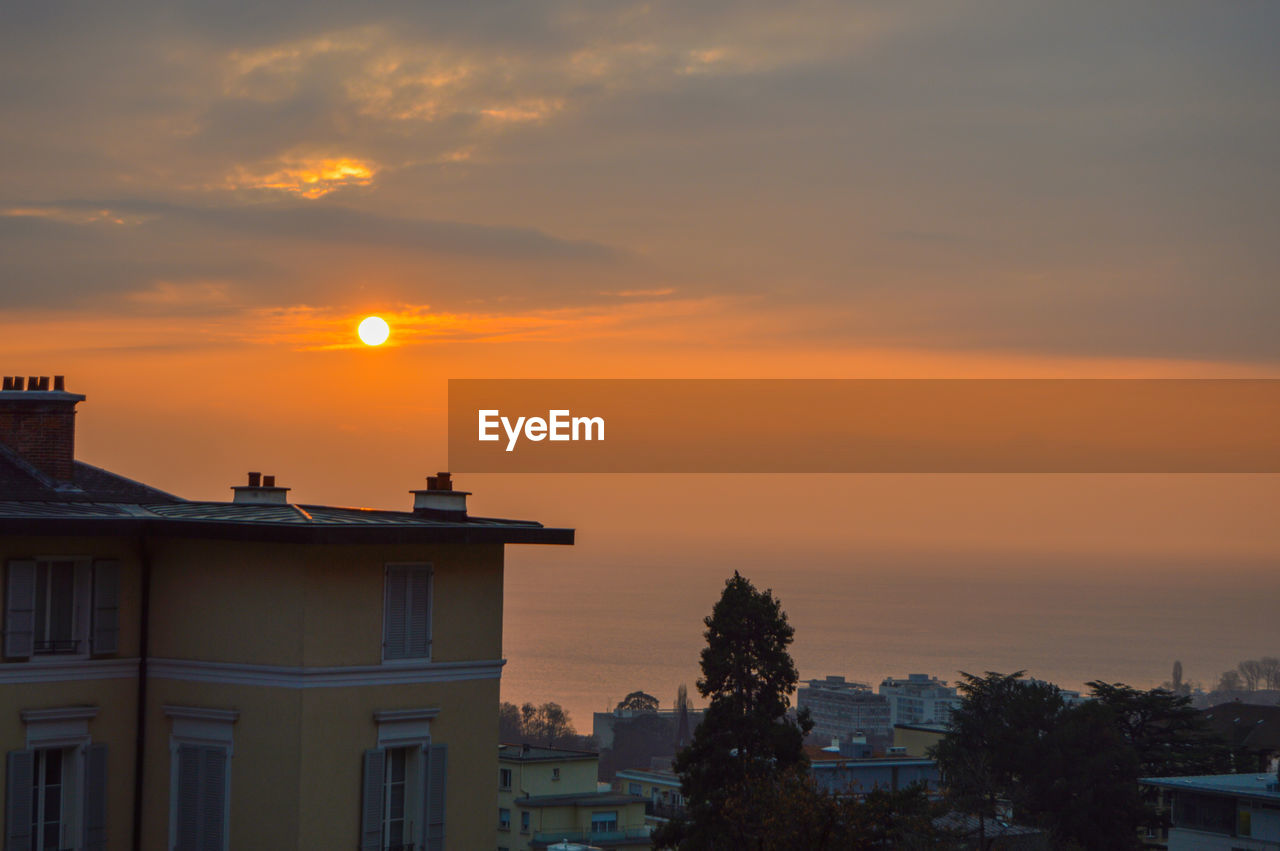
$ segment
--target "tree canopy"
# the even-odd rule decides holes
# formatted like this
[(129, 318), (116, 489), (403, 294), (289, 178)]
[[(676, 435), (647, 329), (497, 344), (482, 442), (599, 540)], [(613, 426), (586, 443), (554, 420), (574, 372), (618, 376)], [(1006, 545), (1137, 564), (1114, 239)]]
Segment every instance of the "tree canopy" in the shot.
[(710, 699), (706, 713), (689, 746), (678, 754), (675, 765), (686, 801), (686, 820), (670, 822), (655, 839), (660, 846), (694, 849), (743, 848), (764, 829), (753, 807), (742, 811), (741, 803), (763, 788), (772, 788), (786, 773), (807, 767), (802, 740), (812, 725), (806, 713), (793, 720), (787, 714), (799, 676), (788, 649), (795, 633), (771, 590), (760, 591), (736, 571), (705, 621), (707, 645), (701, 653), (702, 676), (696, 684), (701, 695)]
[(642, 691), (633, 691), (617, 704), (616, 709), (620, 711), (649, 712), (656, 712), (659, 708), (659, 702), (657, 698)]

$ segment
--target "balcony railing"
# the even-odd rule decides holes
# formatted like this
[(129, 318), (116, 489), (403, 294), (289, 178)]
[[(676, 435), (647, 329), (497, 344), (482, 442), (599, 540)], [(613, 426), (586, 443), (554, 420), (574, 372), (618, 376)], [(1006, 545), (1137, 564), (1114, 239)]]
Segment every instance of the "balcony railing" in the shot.
[(551, 831), (534, 833), (531, 844), (535, 847), (542, 847), (563, 842), (600, 845), (619, 844), (648, 841), (651, 834), (649, 827), (639, 827), (608, 831)]
[(651, 800), (645, 802), (645, 816), (650, 817), (669, 819), (683, 817), (684, 809), (683, 805)]
[(36, 640), (33, 647), (35, 653), (40, 654), (74, 654), (78, 652), (80, 642), (79, 639), (55, 639), (51, 640)]

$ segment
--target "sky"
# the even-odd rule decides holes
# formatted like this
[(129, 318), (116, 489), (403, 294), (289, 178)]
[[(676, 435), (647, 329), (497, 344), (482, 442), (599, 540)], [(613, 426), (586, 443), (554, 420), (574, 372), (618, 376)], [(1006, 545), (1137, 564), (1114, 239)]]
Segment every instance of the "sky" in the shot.
[[(1280, 6), (1266, 2), (1001, 3), (701, 2), (167, 2), (3, 4), (0, 22), (0, 373), (65, 376), (80, 405), (79, 457), (192, 498), (224, 499), (250, 468), (276, 474), (299, 501), (403, 508), (422, 476), (444, 467), (444, 384), (449, 377), (1280, 377), (1280, 204)], [(1168, 540), (1275, 560), (1280, 544), (1269, 523), (1280, 490), (1273, 476), (1121, 485), (1081, 481), (976, 483), (983, 522), (956, 523), (956, 481), (918, 480), (905, 490), (806, 483), (827, 512), (884, 515), (852, 538), (815, 528), (812, 547), (846, 549), (886, 536), (921, 552), (1008, 547), (1008, 511), (1041, 508), (1015, 538), (1052, 553), (1083, 537), (1110, 551), (1166, 550)], [(593, 563), (606, 565), (655, 519), (644, 507), (663, 500), (661, 483), (632, 479), (478, 477), (474, 503), (483, 510), (579, 527)], [(662, 524), (696, 556), (753, 506), (751, 489), (690, 478), (681, 487), (717, 518), (710, 529), (664, 515)], [(358, 344), (355, 323), (374, 312), (392, 323), (391, 342), (376, 350)]]

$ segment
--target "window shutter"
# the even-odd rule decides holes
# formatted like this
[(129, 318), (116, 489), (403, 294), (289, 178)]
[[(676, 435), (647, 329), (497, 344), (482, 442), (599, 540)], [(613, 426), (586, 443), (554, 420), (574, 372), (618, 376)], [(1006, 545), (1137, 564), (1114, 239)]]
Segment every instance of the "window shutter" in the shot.
[(91, 642), (92, 654), (118, 653), (120, 563), (116, 560), (100, 560), (93, 563), (93, 613)]
[(225, 851), (226, 787), (228, 760), (227, 751), (220, 747), (202, 747), (201, 757), (203, 772), (201, 794), (201, 834), (200, 851)]
[(363, 788), (361, 811), (361, 835), (359, 848), (363, 851), (382, 851), (382, 827), (383, 805), (382, 795), (384, 786), (386, 751), (375, 749), (366, 751), (364, 755)]
[(106, 827), (106, 802), (107, 744), (94, 744), (87, 747), (85, 765), (85, 851), (105, 851), (107, 838)]
[(386, 575), (386, 597), (384, 658), (391, 659), (407, 658), (406, 638), (407, 634), (407, 571), (402, 568), (389, 568)]
[(33, 654), (36, 565), (35, 560), (11, 560), (8, 564), (5, 604), (4, 655), (10, 658), (28, 658)]
[(416, 568), (408, 571), (409, 596), (407, 656), (415, 658), (427, 657), (429, 650), (429, 630), (430, 604), (429, 596), (430, 582), (430, 568)]
[(29, 851), (31, 844), (32, 803), (34, 783), (34, 750), (15, 750), (7, 753), (6, 792), (6, 840), (5, 851)]
[(199, 851), (200, 753), (200, 747), (195, 745), (181, 744), (178, 748), (178, 782), (176, 808), (177, 827), (176, 832), (176, 851)]
[(425, 851), (444, 851), (447, 762), (447, 745), (430, 745), (425, 751), (427, 762), (425, 798), (425, 814), (426, 827), (424, 833)]

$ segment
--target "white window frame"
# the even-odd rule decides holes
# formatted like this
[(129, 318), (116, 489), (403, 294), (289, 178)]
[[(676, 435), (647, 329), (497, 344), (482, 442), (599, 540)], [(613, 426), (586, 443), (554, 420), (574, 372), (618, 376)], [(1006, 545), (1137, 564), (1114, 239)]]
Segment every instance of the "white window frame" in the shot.
[(229, 850), (231, 797), (231, 761), (234, 754), (233, 726), (240, 716), (237, 710), (203, 707), (164, 705), (163, 710), (165, 715), (171, 719), (170, 751), (169, 848), (176, 847), (178, 839), (178, 808), (179, 750), (181, 745), (191, 745), (220, 748), (224, 751), (226, 764), (224, 773), (223, 808), (223, 851)]
[[(377, 728), (377, 748), (386, 752), (399, 749), (405, 750), (410, 759), (406, 759), (405, 822), (414, 843), (425, 847), (428, 828), (425, 809), (426, 767), (426, 753), (431, 744), (430, 723), (439, 713), (439, 707), (412, 709), (375, 711), (374, 718)], [(386, 842), (386, 828), (389, 803), (384, 793), (383, 810), (383, 842)], [(389, 758), (386, 763), (388, 771), (391, 764)]]
[(511, 828), (511, 809), (499, 806), (498, 813), (497, 830), (502, 831), (509, 832)]
[(92, 557), (84, 555), (46, 555), (36, 555), (31, 559), (36, 565), (36, 576), (39, 576), (40, 565), (55, 562), (71, 562), (73, 571), (72, 590), (72, 636), (77, 643), (77, 650), (73, 653), (62, 653), (54, 651), (35, 649), (40, 638), (33, 634), (36, 615), (33, 611), (33, 630), (32, 659), (87, 659), (91, 657), (92, 591)]
[[(434, 585), (435, 572), (432, 562), (389, 562), (384, 564), (384, 586), (381, 643), (381, 660), (383, 664), (391, 665), (402, 664), (417, 664), (431, 661), (433, 653), (434, 611), (435, 596)], [(424, 656), (402, 657), (389, 658), (387, 654), (389, 624), (387, 617), (391, 587), (390, 578), (391, 572), (396, 569), (424, 569), (427, 573), (426, 651)], [(408, 621), (408, 612), (406, 607), (406, 621)]]
[(513, 782), (513, 771), (511, 768), (499, 766), (499, 791), (511, 791)]
[(33, 751), (61, 751), (64, 755), (60, 821), (63, 827), (62, 847), (79, 848), (83, 846), (85, 826), (85, 802), (86, 749), (92, 743), (87, 724), (99, 713), (97, 706), (74, 706), (21, 711), (20, 716), (25, 725), (26, 749)]

